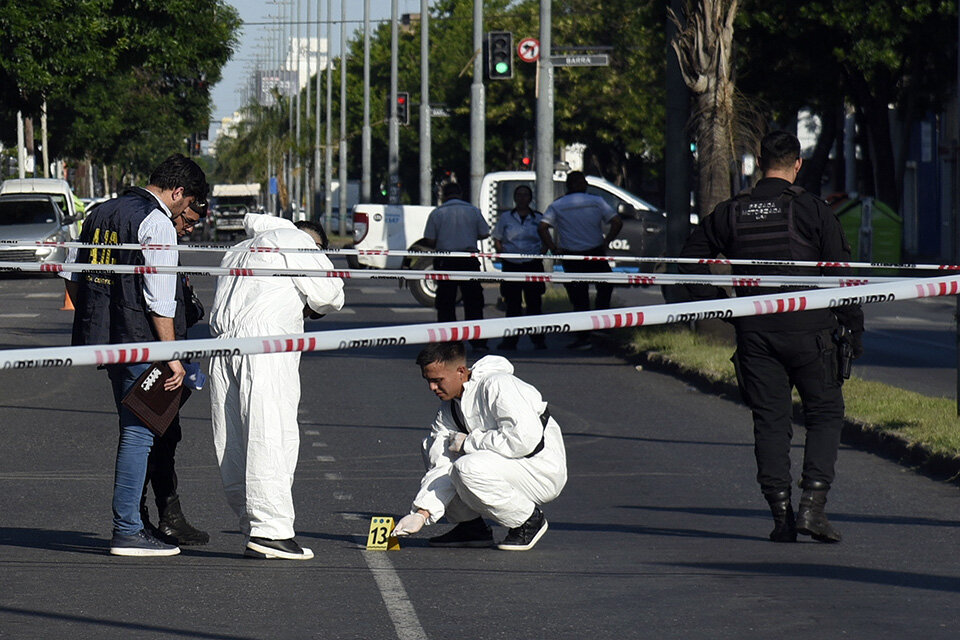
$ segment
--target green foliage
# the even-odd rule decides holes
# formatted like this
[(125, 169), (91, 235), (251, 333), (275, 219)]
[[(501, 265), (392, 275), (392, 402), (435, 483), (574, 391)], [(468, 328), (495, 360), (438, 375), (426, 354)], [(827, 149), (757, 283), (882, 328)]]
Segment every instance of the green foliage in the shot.
[[(555, 70), (555, 136), (557, 144), (580, 142), (588, 144), (589, 169), (622, 184), (636, 179), (643, 163), (658, 163), (663, 153), (663, 8), (657, 3), (637, 3), (631, 0), (556, 0), (553, 5), (555, 46), (613, 45), (611, 67)], [(451, 117), (431, 119), (433, 175), (450, 170), (464, 183), (469, 177), (470, 107), (473, 47), (472, 1), (440, 0), (432, 3), (430, 23), (430, 103), (445, 106)], [(536, 65), (515, 60), (512, 80), (485, 81), (486, 122), (486, 170), (521, 169), (523, 153), (534, 154)], [(410, 30), (401, 30), (398, 43), (398, 90), (410, 92), (411, 126), (400, 128), (400, 181), (407, 200), (417, 201), (419, 176), (420, 34), (417, 24)], [(370, 49), (372, 166), (372, 185), (386, 182), (388, 134), (386, 115), (390, 77), (390, 24), (382, 23), (372, 32)], [(361, 173), (362, 85), (363, 35), (358, 30), (350, 40), (348, 56), (348, 174), (355, 179)], [(488, 0), (485, 4), (484, 30), (512, 31), (515, 43), (525, 37), (539, 37), (539, 1)], [(265, 139), (255, 123), (241, 134), (249, 138), (219, 149), (220, 161), (235, 180), (247, 166), (228, 157), (226, 149), (248, 150), (256, 145), (262, 160), (254, 173), (265, 176)], [(339, 138), (339, 65), (333, 75), (333, 144)], [(313, 139), (313, 114), (307, 114), (299, 149), (306, 153)], [(326, 74), (321, 74), (321, 94), (325, 97)], [(261, 124), (265, 130), (273, 127), (272, 121)]]
[[(167, 154), (185, 150), (184, 137), (208, 127), (210, 108), (209, 86), (220, 80), (222, 68), (233, 52), (240, 22), (235, 9), (220, 0), (105, 0), (15, 0), (0, 7), (0, 24), (6, 37), (0, 39), (0, 103), (23, 109), (26, 115), (37, 117), (45, 99), (51, 132), (50, 149), (56, 154), (120, 165), (128, 172), (146, 172)], [(4, 137), (16, 128), (3, 127)], [(0, 117), (8, 119), (9, 110)]]

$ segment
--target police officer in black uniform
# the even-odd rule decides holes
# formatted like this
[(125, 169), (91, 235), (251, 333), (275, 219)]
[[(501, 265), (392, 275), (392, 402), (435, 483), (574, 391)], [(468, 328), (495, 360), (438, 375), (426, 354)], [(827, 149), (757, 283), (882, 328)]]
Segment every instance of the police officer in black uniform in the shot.
[[(844, 416), (841, 345), (858, 358), (862, 353), (863, 314), (858, 304), (845, 307), (735, 318), (737, 349), (733, 358), (742, 395), (753, 414), (758, 483), (770, 506), (775, 526), (769, 538), (776, 542), (795, 542), (799, 532), (821, 542), (840, 542), (841, 534), (831, 526), (824, 511), (827, 493), (831, 487)], [(795, 134), (776, 130), (762, 139), (759, 164), (764, 176), (755, 186), (718, 205), (690, 235), (680, 255), (689, 258), (713, 258), (721, 254), (731, 259), (751, 259), (843, 262), (850, 260), (850, 249), (838, 220), (823, 201), (793, 184), (801, 167), (800, 144)], [(803, 490), (795, 516), (791, 501), (790, 449), (792, 436), (792, 407), (791, 388), (796, 387), (803, 403), (806, 437), (800, 486)], [(734, 275), (820, 275), (832, 270), (810, 267), (733, 266)], [(687, 289), (696, 300), (726, 295), (716, 287), (689, 285)], [(707, 273), (704, 265), (680, 265), (681, 273)], [(737, 289), (737, 296), (770, 293), (753, 288)]]

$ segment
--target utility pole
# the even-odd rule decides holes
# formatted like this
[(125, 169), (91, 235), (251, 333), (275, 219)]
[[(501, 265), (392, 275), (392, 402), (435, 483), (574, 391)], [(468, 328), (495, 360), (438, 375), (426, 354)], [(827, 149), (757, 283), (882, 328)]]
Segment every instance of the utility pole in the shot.
[(390, 97), (388, 155), (388, 195), (390, 204), (400, 204), (399, 183), (399, 125), (397, 108), (398, 80), (398, 0), (391, 0), (391, 60)]
[(474, 51), (473, 78), (471, 86), (471, 98), (470, 113), (471, 121), (470, 144), (470, 172), (471, 176), (470, 193), (471, 202), (475, 207), (480, 205), (480, 186), (485, 170), (484, 164), (485, 126), (485, 101), (483, 79), (483, 61), (482, 50), (483, 28), (483, 0), (474, 0), (473, 11), (473, 41)]
[[(306, 61), (307, 65), (306, 81), (306, 85), (304, 90), (306, 103), (303, 116), (306, 121), (305, 126), (308, 122), (309, 116), (311, 112), (311, 97), (310, 84), (312, 76), (311, 61), (312, 45), (310, 41), (311, 1), (307, 0), (306, 5), (306, 19), (304, 30), (306, 35), (307, 49)], [(310, 182), (310, 174), (308, 166), (304, 166), (302, 172), (304, 185), (302, 195), (302, 200), (305, 206), (303, 219), (312, 220), (313, 197), (313, 193)], [(312, 153), (306, 154), (306, 163), (309, 164), (309, 159)]]
[(21, 179), (25, 179), (26, 167), (26, 154), (25, 137), (23, 117), (21, 111), (17, 111), (17, 123), (18, 167), (18, 177)]
[(301, 133), (301, 107), (300, 68), (303, 49), (300, 28), (301, 0), (297, 0), (296, 8), (295, 33), (295, 70), (296, 81), (295, 96), (296, 113), (295, 120), (295, 141), (293, 146), (294, 158), (294, 174), (296, 211), (292, 215), (292, 219), (297, 220), (302, 219), (303, 213), (301, 209), (302, 199), (302, 156), (300, 151)]
[(429, 99), (429, 0), (421, 0), (420, 4), (421, 14), (421, 95), (419, 131), (420, 145), (419, 161), (420, 175), (420, 205), (427, 206), (432, 205), (431, 182), (431, 147), (432, 143), (431, 130), (431, 120)]
[(363, 114), (361, 160), (362, 166), (361, 189), (361, 201), (365, 203), (371, 202), (371, 139), (370, 114), (370, 0), (364, 0), (363, 30), (364, 35), (363, 74)]
[(47, 129), (47, 103), (45, 99), (42, 106), (41, 121), (42, 157), (44, 166), (43, 173), (44, 178), (50, 178), (49, 169), (48, 142)]
[(339, 173), (339, 225), (338, 232), (340, 236), (346, 236), (347, 196), (347, 98), (347, 43), (346, 18), (347, 0), (341, 0), (340, 48), (340, 116)]
[(540, 54), (538, 64), (538, 74), (539, 92), (536, 108), (537, 117), (536, 128), (536, 205), (542, 212), (554, 200), (553, 173), (554, 159), (553, 155), (554, 137), (554, 108), (553, 67), (551, 59), (552, 9), (550, 0), (540, 0)]
[[(314, 170), (313, 192), (312, 197), (315, 207), (314, 220), (320, 221), (320, 208), (317, 196), (321, 193), (321, 170), (322, 166), (321, 155), (321, 70), (320, 63), (321, 21), (321, 0), (317, 0), (317, 19), (316, 35), (318, 43), (318, 59), (316, 79), (315, 119)], [(328, 56), (329, 42), (324, 47), (324, 63), (326, 64)]]
[[(667, 57), (666, 86), (665, 174), (666, 178), (665, 201), (667, 216), (667, 256), (678, 256), (689, 233), (690, 185), (690, 154), (686, 128), (689, 115), (689, 91), (683, 79), (678, 58), (670, 44), (679, 31), (673, 21), (666, 18), (666, 53)], [(683, 15), (685, 0), (671, 0), (671, 7), (677, 17)], [(671, 272), (675, 272), (676, 266), (670, 264)]]
[(326, 74), (326, 125), (325, 148), (325, 180), (324, 189), (325, 211), (325, 229), (331, 229), (332, 221), (332, 192), (331, 188), (332, 178), (332, 58), (329, 54), (331, 38), (332, 8), (332, 0), (327, 0), (327, 48), (328, 52)]

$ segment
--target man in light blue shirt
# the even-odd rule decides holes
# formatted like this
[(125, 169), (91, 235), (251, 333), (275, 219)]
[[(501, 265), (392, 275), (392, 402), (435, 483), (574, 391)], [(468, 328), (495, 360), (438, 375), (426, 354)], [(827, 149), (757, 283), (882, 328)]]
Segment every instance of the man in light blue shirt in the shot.
[[(604, 256), (608, 245), (620, 233), (622, 222), (618, 215), (601, 197), (587, 194), (587, 181), (583, 172), (575, 171), (567, 175), (567, 194), (556, 200), (548, 207), (539, 226), (539, 235), (551, 253), (567, 255)], [(590, 309), (589, 292), (589, 283), (583, 282), (564, 283), (574, 311), (586, 311)], [(608, 261), (563, 260), (564, 272), (573, 273), (608, 273), (612, 271)], [(610, 309), (613, 286), (608, 283), (596, 283), (596, 309)], [(589, 349), (591, 345), (586, 334), (582, 334), (567, 348), (576, 349)], [(556, 228), (558, 235), (558, 244), (550, 235), (550, 227)], [(610, 224), (609, 230), (604, 234), (605, 224)]]
[[(428, 218), (422, 243), (428, 247), (441, 251), (477, 252), (477, 242), (489, 236), (490, 229), (480, 210), (463, 200), (460, 184), (450, 183), (443, 187), (443, 204), (432, 211)], [(476, 281), (437, 281), (437, 292), (435, 304), (438, 322), (456, 322), (456, 299), (458, 287), (462, 294), (465, 320), (482, 319), (484, 303), (482, 285)], [(434, 269), (440, 271), (480, 271), (481, 267), (478, 258), (460, 257), (436, 257), (434, 261)], [(486, 339), (470, 340), (473, 350), (487, 351)]]

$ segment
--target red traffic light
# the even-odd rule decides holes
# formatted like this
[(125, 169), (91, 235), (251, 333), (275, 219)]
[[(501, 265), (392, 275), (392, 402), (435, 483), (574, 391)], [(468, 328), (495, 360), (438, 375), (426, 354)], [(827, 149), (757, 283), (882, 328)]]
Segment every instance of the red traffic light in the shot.
[(401, 95), (397, 97), (398, 103), (399, 104), (405, 104), (406, 100), (406, 97)]
[(531, 163), (531, 158), (528, 156), (524, 156), (522, 159), (522, 163), (525, 167), (529, 167)]

